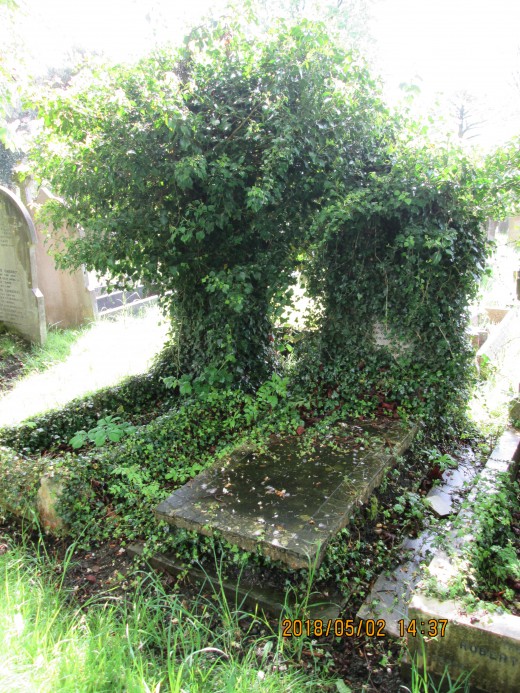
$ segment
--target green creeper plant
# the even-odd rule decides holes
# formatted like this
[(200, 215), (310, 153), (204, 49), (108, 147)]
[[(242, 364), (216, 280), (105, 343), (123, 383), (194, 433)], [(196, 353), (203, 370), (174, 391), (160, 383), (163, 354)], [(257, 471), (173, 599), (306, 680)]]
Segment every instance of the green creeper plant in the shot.
[(260, 389), (266, 403), (282, 400), (276, 392), (267, 392), (282, 369), (275, 333), (299, 270), (315, 309), (313, 328), (296, 344), (288, 396), (301, 408), (364, 417), (382, 410), (393, 416), (408, 412), (441, 425), (463, 408), (473, 376), (472, 355), (465, 333), (466, 311), (484, 266), (486, 244), (482, 224), (489, 210), (488, 193), (496, 189), (498, 163), (476, 166), (461, 149), (444, 142), (433, 148), (426, 128), (386, 109), (377, 86), (360, 57), (333, 44), (323, 26), (304, 21), (292, 26), (283, 23), (252, 41), (247, 27), (225, 22), (192, 30), (178, 52), (160, 51), (133, 66), (87, 67), (65, 88), (41, 97), (38, 104), (45, 126), (32, 154), (39, 173), (66, 202), (53, 201), (47, 211), (56, 224), (81, 225), (83, 235), (66, 240), (66, 252), (56, 253), (61, 266), (85, 266), (112, 277), (115, 284), (143, 281), (155, 286), (172, 318), (174, 345), (164, 352), (166, 385), (183, 395)]
[(104, 445), (109, 441), (114, 442), (119, 442), (123, 437), (135, 432), (135, 427), (127, 422), (121, 420), (121, 417), (108, 415), (98, 420), (97, 425), (87, 431), (83, 430), (77, 431), (69, 442), (74, 449), (78, 449), (84, 446), (88, 442), (92, 442), (96, 447), (100, 447)]
[(475, 294), (486, 256), (486, 242), (483, 230), (484, 213), (475, 202), (475, 192), (483, 180), (476, 167), (461, 150), (449, 146), (433, 149), (424, 135), (409, 125), (392, 146), (379, 152), (356, 189), (341, 184), (328, 192), (316, 217), (316, 225), (322, 231), (314, 234), (314, 244), (305, 268), (310, 294), (322, 307), (314, 347), (306, 363), (320, 363), (319, 378), (325, 389), (333, 388), (343, 402), (350, 400), (349, 407), (364, 414), (362, 401), (372, 402), (372, 409), (383, 404), (390, 413), (398, 407), (439, 423), (448, 410), (463, 409), (473, 371), (471, 366), (472, 354), (465, 332), (468, 302)]

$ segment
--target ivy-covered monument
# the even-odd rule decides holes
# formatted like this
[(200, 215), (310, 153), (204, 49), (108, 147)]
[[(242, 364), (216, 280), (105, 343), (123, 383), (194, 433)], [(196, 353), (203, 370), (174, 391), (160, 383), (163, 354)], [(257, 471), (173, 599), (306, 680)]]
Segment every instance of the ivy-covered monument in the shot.
[(177, 54), (158, 53), (134, 66), (82, 72), (62, 93), (55, 93), (41, 106), (46, 125), (35, 153), (41, 175), (66, 202), (51, 210), (56, 223), (80, 224), (85, 235), (70, 242), (59, 262), (69, 266), (85, 265), (121, 281), (144, 281), (158, 288), (173, 320), (172, 345), (163, 356), (165, 370), (189, 392), (232, 386), (251, 393), (281, 368), (278, 345), (280, 320), (298, 274), (313, 305), (312, 328), (299, 336), (293, 353), (289, 395), (325, 410), (341, 407), (345, 414), (367, 415), (384, 405), (388, 411), (400, 408), (424, 416), (439, 416), (464, 399), (470, 357), (465, 338), (466, 305), (474, 290), (485, 253), (480, 210), (475, 201), (476, 175), (462, 155), (446, 147), (435, 147), (383, 105), (378, 86), (359, 57), (337, 48), (321, 27), (302, 22), (254, 41), (229, 24), (194, 31)]

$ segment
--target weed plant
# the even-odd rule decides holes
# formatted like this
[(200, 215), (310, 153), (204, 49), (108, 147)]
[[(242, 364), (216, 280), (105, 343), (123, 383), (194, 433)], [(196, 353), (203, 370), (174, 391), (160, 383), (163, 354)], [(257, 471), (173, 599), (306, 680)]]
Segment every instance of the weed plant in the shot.
[(453, 680), (447, 666), (442, 674), (435, 682), (428, 673), (427, 661), (424, 641), (421, 639), (421, 646), (420, 657), (413, 657), (411, 661), (410, 688), (402, 686), (402, 690), (411, 693), (451, 693), (457, 693), (461, 692), (468, 693), (470, 690), (470, 682), (471, 672), (463, 672), (458, 677)]

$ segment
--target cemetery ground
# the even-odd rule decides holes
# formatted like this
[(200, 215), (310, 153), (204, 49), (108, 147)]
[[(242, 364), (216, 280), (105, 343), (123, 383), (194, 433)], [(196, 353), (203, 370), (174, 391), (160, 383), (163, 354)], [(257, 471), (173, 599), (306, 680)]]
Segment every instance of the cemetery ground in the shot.
[(14, 424), (38, 412), (64, 405), (72, 399), (117, 382), (123, 377), (144, 371), (154, 355), (161, 349), (166, 337), (167, 325), (161, 318), (157, 307), (153, 307), (135, 316), (125, 311), (118, 319), (105, 319), (91, 324), (87, 327), (63, 330), (57, 329), (50, 330), (45, 345), (29, 347), (22, 339), (8, 332), (0, 333), (0, 425)]
[[(478, 293), (490, 250), (483, 224), (514, 214), (518, 204), (519, 149), (516, 141), (478, 157), (404, 108), (389, 107), (368, 63), (332, 39), (326, 25), (303, 19), (251, 34), (255, 20), (249, 11), (229, 29), (227, 19), (196, 28), (177, 49), (155, 52), (134, 65), (83, 67), (68, 85), (38, 89), (30, 101), (43, 126), (29, 143), (29, 174), (17, 192), (0, 190), (0, 320), (33, 342), (44, 344), (49, 325), (82, 325), (113, 304), (89, 275), (104, 277), (126, 302), (126, 291), (152, 290), (173, 325), (163, 348), (152, 348), (154, 327), (144, 324), (115, 342), (93, 330), (92, 367), (74, 344), (67, 361), (12, 385), (0, 399), (0, 508), (3, 517), (4, 620), (0, 686), (9, 690), (176, 691), (267, 690), (435, 691), (428, 669), (411, 663), (412, 683), (401, 680), (401, 657), (419, 640), (432, 670), (456, 689), (484, 681), (483, 669), (498, 675), (480, 688), (490, 693), (499, 677), (512, 683), (500, 693), (516, 693), (519, 629), (515, 615), (509, 656), (465, 640), (437, 658), (443, 635), (407, 620), (406, 596), (438, 598), (442, 583), (422, 576), (422, 563), (455, 545), (453, 524), (472, 506), (470, 537), (443, 596), (455, 597), (463, 610), (484, 602), (488, 610), (518, 609), (518, 487), (497, 477), (515, 473), (520, 436), (508, 430), (494, 447), (492, 427), (478, 431), (465, 414), (473, 385), (503, 354), (520, 318), (516, 295), (501, 313), (506, 328), (486, 334), (477, 312), (472, 339), (488, 351), (480, 361), (468, 337), (468, 309)], [(299, 276), (309, 303), (302, 328), (287, 324), (284, 314)], [(51, 259), (38, 252), (39, 224), (51, 231)], [(492, 493), (472, 494), (487, 473), (497, 482)], [(136, 364), (135, 354), (159, 352), (151, 365)], [(147, 566), (168, 566), (173, 577), (155, 576)], [(446, 633), (448, 650), (458, 626), (456, 613)], [(52, 271), (73, 271), (74, 287)], [(24, 526), (20, 538), (13, 517)]]
[[(404, 650), (403, 643), (389, 638), (306, 636), (283, 638), (281, 618), (256, 612), (239, 597), (233, 598), (208, 583), (202, 588), (166, 575), (158, 576), (144, 564), (131, 561), (125, 550), (128, 538), (113, 531), (90, 545), (77, 531), (75, 540), (45, 536), (18, 524), (7, 516), (0, 528), (0, 547), (2, 659), (0, 682), (2, 690), (104, 691), (145, 690), (201, 691), (216, 690), (336, 690), (371, 691), (436, 690), (417, 670), (412, 684), (401, 679), (400, 663)], [(487, 437), (463, 432), (436, 443), (421, 435), (393, 468), (367, 504), (357, 510), (352, 523), (330, 545), (320, 571), (326, 579), (333, 574), (349, 597), (340, 618), (353, 620), (378, 574), (403, 560), (401, 540), (417, 536), (423, 529), (443, 525), (427, 508), (422, 499), (446, 467), (474, 455), (476, 464), (485, 459), (497, 430), (487, 431)], [(73, 346), (64, 363), (50, 365), (47, 352), (24, 349), (18, 342), (4, 337), (1, 365), (7, 375), (0, 407), (10, 398), (12, 405), (2, 408), (3, 424), (12, 423), (85, 392), (114, 382), (117, 364), (144, 372), (152, 350), (160, 351), (166, 330), (158, 324), (158, 313), (152, 310), (139, 318), (125, 317), (118, 322), (98, 323), (90, 329), (61, 336)], [(277, 585), (298, 597), (288, 608), (287, 615), (295, 619), (305, 614), (309, 571), (274, 571), (270, 565), (255, 566), (255, 556), (236, 549), (225, 559), (227, 546), (207, 540), (185, 545), (209, 570), (212, 562), (227, 577), (279, 580)], [(509, 576), (503, 589), (489, 590), (481, 597), (518, 614), (520, 584)], [(50, 375), (58, 393), (64, 380), (60, 401), (47, 389), (48, 401), (27, 398), (20, 386), (31, 381), (40, 398), (50, 385), (40, 384), (39, 376)], [(22, 379), (8, 378), (14, 357), (21, 364), (47, 364), (47, 370)], [(520, 535), (520, 514), (518, 506), (511, 509), (511, 533)], [(93, 381), (92, 352), (103, 373)], [(451, 690), (464, 689), (464, 681), (452, 683)], [(148, 351), (136, 339), (145, 334)], [(132, 357), (124, 361), (125, 348)], [(80, 341), (90, 339), (85, 349)]]

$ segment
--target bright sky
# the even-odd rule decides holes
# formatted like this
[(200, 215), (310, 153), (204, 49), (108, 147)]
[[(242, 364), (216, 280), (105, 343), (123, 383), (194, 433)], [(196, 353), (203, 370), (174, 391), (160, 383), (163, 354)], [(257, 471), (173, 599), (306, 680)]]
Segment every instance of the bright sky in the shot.
[(479, 128), (480, 135), (476, 142), (485, 145), (502, 142), (520, 132), (520, 89), (514, 85), (513, 74), (516, 70), (520, 76), (520, 2), (516, 0), (379, 0), (374, 9), (373, 33), (376, 40), (375, 56), (387, 87), (387, 94), (394, 95), (400, 82), (412, 82), (418, 85), (423, 93), (422, 100), (431, 103), (436, 94), (443, 93), (449, 101), (456, 92), (464, 91), (476, 97), (474, 108), (475, 117), (486, 122)]
[(374, 33), (377, 39), (379, 55), (383, 58), (382, 63), (392, 77), (420, 75), (425, 83), (430, 84), (437, 90), (452, 91), (461, 88), (478, 93), (483, 89), (495, 90), (502, 87), (510, 78), (515, 61), (520, 68), (520, 62), (517, 51), (520, 45), (520, 3), (516, 0), (384, 0), (375, 7)]
[(175, 41), (186, 22), (201, 16), (210, 3), (206, 0), (190, 0), (186, 2), (150, 0), (26, 0), (24, 5), (32, 9), (25, 23), (25, 34), (33, 45), (38, 46), (46, 63), (58, 61), (64, 49), (74, 46), (82, 46), (94, 51), (101, 51), (115, 60), (127, 60), (143, 54), (154, 42), (154, 31), (160, 33), (159, 39), (167, 39), (165, 28), (170, 30)]
[[(373, 54), (377, 68), (384, 77), (390, 95), (394, 95), (400, 82), (414, 82), (420, 86), (424, 99), (431, 100), (434, 93), (443, 92), (448, 95), (462, 89), (476, 96), (493, 111), (487, 129), (493, 129), (497, 139), (520, 131), (520, 93), (512, 85), (513, 70), (520, 70), (520, 0), (373, 0), (371, 31), (374, 37)], [(218, 9), (225, 7), (225, 0), (54, 0), (24, 0), (30, 11), (24, 22), (24, 36), (37, 56), (37, 65), (58, 64), (64, 52), (75, 45), (103, 52), (117, 60), (126, 60), (144, 53), (155, 41), (178, 40), (188, 22), (196, 22), (209, 8)]]

